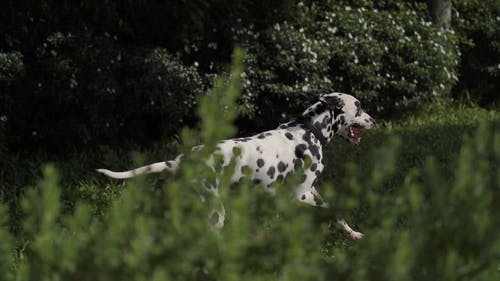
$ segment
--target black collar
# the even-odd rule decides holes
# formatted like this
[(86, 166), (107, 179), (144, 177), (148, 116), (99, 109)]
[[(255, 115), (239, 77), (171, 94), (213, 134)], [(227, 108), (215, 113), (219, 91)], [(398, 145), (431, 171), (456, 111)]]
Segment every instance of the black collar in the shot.
[(318, 139), (321, 145), (324, 146), (326, 145), (328, 141), (327, 140), (322, 133), (320, 129), (311, 122), (311, 119), (303, 115), (301, 115), (295, 120), (299, 123), (303, 124), (308, 130), (312, 132), (314, 136)]

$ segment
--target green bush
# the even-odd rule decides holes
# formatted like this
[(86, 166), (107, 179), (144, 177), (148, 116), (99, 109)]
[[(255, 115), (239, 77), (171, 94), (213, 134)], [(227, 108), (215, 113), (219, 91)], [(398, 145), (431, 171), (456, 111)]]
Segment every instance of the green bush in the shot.
[(22, 54), (18, 52), (14, 52), (8, 53), (0, 52), (0, 82), (5, 82), (9, 83), (16, 79), (22, 73), (24, 69), (23, 58)]
[(495, 102), (497, 106), (500, 101), (498, 93), (500, 89), (498, 82), (500, 78), (500, 66), (498, 63), (500, 60), (500, 25), (498, 24), (500, 11), (500, 6), (498, 1), (492, 0), (481, 1), (477, 0), (458, 0), (453, 2), (454, 12), (454, 27), (461, 39), (461, 47), (462, 53), (460, 69), (460, 80), (455, 90), (455, 95), (460, 98), (468, 98), (482, 106), (491, 107)]
[[(193, 123), (194, 97), (205, 92), (206, 88), (195, 67), (184, 66), (180, 60), (163, 49), (144, 49), (126, 48), (118, 43), (114, 35), (96, 36), (90, 32), (70, 33), (56, 32), (47, 37), (45, 41), (39, 45), (36, 51), (35, 65), (30, 65), (30, 81), (19, 81), (10, 86), (2, 96), (4, 102), (0, 106), (0, 115), (8, 117), (9, 144), (28, 146), (37, 145), (39, 149), (66, 149), (83, 145), (113, 143), (119, 136), (124, 136), (131, 142), (147, 142), (165, 135), (171, 138), (184, 123)], [(38, 104), (44, 106), (32, 106)], [(129, 132), (141, 132), (133, 134)]]
[(386, 122), (380, 124), (377, 130), (364, 134), (362, 142), (357, 147), (342, 141), (336, 141), (326, 153), (327, 165), (332, 168), (333, 173), (325, 173), (324, 179), (332, 182), (337, 186), (343, 184), (341, 180), (349, 171), (347, 166), (343, 164), (342, 158), (356, 163), (362, 169), (371, 170), (372, 161), (368, 152), (375, 147), (384, 146), (390, 138), (397, 136), (400, 140), (400, 149), (404, 153), (400, 153), (396, 160), (397, 172), (388, 188), (401, 185), (409, 172), (414, 168), (423, 169), (427, 158), (434, 157), (444, 177), (454, 178), (456, 156), (461, 150), (463, 136), (473, 134), (482, 121), (487, 121), (500, 126), (500, 113), (483, 109), (478, 107), (466, 107), (456, 102), (443, 100), (423, 105), (419, 112), (412, 113), (398, 121)]
[(392, 150), (387, 151), (381, 150), (377, 158), (372, 158), (373, 170), (359, 169), (353, 166), (344, 187), (348, 191), (342, 199), (337, 201), (342, 207), (342, 202), (359, 202), (361, 221), (372, 231), (367, 231), (367, 239), (355, 244), (349, 250), (335, 248), (331, 253), (337, 260), (333, 275), (342, 280), (350, 279), (363, 280), (493, 280), (500, 277), (497, 261), (500, 247), (498, 220), (498, 205), (494, 203), (500, 196), (499, 186), (500, 182), (498, 163), (500, 163), (500, 128), (483, 123), (473, 136), (466, 138), (454, 164), (454, 172), (452, 176), (442, 173), (445, 169), (431, 155), (424, 163), (424, 169), (411, 169), (402, 183), (387, 190), (390, 183), (383, 178), (384, 174), (391, 174), (391, 164), (388, 170), (385, 155)]
[(434, 27), (425, 19), (424, 12), (418, 9), (382, 10), (347, 6), (333, 2), (320, 6), (299, 4), (300, 15), (295, 23), (284, 22), (275, 24), (273, 28), (261, 35), (261, 44), (254, 44), (255, 32), (251, 30), (241, 32), (241, 40), (247, 42), (246, 47), (249, 51), (241, 108), (244, 115), (250, 118), (257, 116), (266, 122), (280, 118), (282, 112), (297, 112), (303, 108), (304, 96), (312, 93), (338, 91), (351, 93), (365, 102), (364, 107), (369, 111), (392, 115), (408, 106), (436, 96), (446, 96), (457, 79), (455, 74), (458, 62), (458, 52), (455, 37), (452, 33), (442, 31)]

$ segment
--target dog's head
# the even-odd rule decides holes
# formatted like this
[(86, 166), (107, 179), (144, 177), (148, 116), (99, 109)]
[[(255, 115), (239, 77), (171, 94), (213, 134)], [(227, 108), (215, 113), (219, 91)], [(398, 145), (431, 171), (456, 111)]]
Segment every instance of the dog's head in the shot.
[(325, 104), (327, 109), (333, 112), (332, 128), (335, 134), (338, 134), (352, 144), (359, 144), (364, 130), (372, 129), (376, 124), (375, 120), (362, 109), (360, 101), (351, 95), (340, 93), (321, 94), (318, 98), (321, 103)]

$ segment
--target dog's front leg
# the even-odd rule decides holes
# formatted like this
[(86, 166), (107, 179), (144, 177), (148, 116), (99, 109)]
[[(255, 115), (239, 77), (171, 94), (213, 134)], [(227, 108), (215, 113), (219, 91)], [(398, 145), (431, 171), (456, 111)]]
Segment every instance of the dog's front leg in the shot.
[[(329, 206), (317, 191), (313, 184), (315, 180), (314, 176), (306, 173), (307, 178), (297, 189), (297, 200), (313, 206), (328, 208)], [(343, 218), (338, 218), (336, 222), (338, 228), (349, 236), (352, 240), (356, 240), (360, 239), (365, 235), (360, 232), (353, 230), (347, 223)]]
[(353, 240), (358, 240), (362, 238), (363, 238), (364, 234), (360, 232), (353, 230), (347, 223), (344, 219), (340, 218), (338, 218), (336, 222), (338, 228), (343, 231)]

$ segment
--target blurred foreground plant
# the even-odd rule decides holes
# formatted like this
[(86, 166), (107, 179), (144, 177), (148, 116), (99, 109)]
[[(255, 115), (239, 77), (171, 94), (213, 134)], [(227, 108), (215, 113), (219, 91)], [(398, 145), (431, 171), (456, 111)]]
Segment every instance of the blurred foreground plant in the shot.
[[(44, 179), (27, 193), (22, 205), (25, 213), (23, 228), (14, 236), (5, 225), (5, 208), (0, 207), (0, 280), (387, 280), (492, 280), (499, 277), (498, 264), (500, 249), (500, 233), (498, 211), (500, 172), (500, 130), (493, 125), (482, 125), (475, 136), (467, 138), (456, 163), (456, 176), (452, 179), (443, 178), (433, 159), (429, 159), (425, 169), (411, 171), (401, 186), (389, 186), (394, 175), (400, 142), (396, 137), (372, 153), (372, 164), (364, 170), (351, 163), (343, 185), (330, 190), (332, 209), (316, 209), (300, 204), (293, 199), (292, 182), (277, 187), (277, 195), (273, 197), (245, 182), (231, 189), (229, 185), (230, 168), (224, 172), (220, 181), (220, 201), (211, 199), (202, 204), (200, 182), (208, 176), (204, 160), (220, 139), (230, 137), (234, 130), (231, 123), (236, 113), (233, 104), (239, 92), (242, 67), (242, 52), (237, 49), (230, 77), (220, 78), (212, 92), (200, 100), (201, 138), (206, 147), (199, 153), (186, 156), (180, 174), (169, 179), (164, 187), (156, 189), (143, 176), (126, 182), (120, 195), (114, 199), (103, 216), (93, 216), (90, 205), (78, 203), (71, 213), (64, 212), (61, 203), (57, 172), (50, 165), (44, 169)], [(337, 214), (354, 215), (366, 238), (346, 246), (339, 243), (328, 244), (327, 234), (313, 215), (314, 210), (335, 218)], [(207, 215), (223, 201), (227, 214), (225, 227), (219, 231), (213, 230)], [(191, 146), (197, 138), (195, 132), (185, 131), (183, 135), (185, 144)]]

